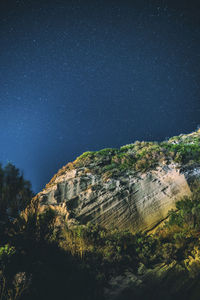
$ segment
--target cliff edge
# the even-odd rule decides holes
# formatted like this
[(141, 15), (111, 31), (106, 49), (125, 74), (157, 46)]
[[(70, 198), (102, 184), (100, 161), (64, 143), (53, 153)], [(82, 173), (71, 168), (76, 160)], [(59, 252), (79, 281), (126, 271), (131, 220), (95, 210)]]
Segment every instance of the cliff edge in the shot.
[(98, 151), (85, 152), (73, 162), (69, 163), (60, 170), (36, 197), (39, 201), (41, 209), (49, 206), (57, 210), (58, 213), (64, 217), (68, 224), (85, 224), (89, 221), (99, 224), (106, 227), (112, 226), (122, 229), (129, 229), (135, 232), (139, 230), (149, 230), (151, 229), (166, 218), (170, 209), (174, 209), (176, 201), (180, 200), (183, 196), (191, 194), (191, 186), (194, 181), (200, 177), (200, 129), (190, 134), (177, 136), (163, 142), (137, 142), (124, 146), (119, 149), (105, 149)]

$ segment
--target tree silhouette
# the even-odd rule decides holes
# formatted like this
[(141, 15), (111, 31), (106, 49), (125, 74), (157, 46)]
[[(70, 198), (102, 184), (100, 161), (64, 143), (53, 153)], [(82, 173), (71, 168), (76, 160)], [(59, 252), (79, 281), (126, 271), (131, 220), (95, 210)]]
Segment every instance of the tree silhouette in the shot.
[(6, 216), (15, 217), (29, 204), (31, 199), (34, 195), (31, 189), (31, 184), (29, 181), (25, 180), (22, 172), (12, 164), (9, 163), (3, 168), (0, 163), (0, 218), (5, 218)]

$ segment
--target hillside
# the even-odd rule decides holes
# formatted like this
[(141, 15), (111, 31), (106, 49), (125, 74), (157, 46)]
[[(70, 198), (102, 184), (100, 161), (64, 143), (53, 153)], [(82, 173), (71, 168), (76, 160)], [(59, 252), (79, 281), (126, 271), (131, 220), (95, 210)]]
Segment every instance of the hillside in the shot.
[(139, 142), (116, 149), (106, 149), (96, 152), (87, 152), (61, 169), (41, 193), (36, 196), (23, 212), (14, 218), (1, 218), (0, 237), (0, 299), (5, 300), (62, 299), (83, 300), (161, 300), (199, 300), (200, 288), (200, 157), (200, 130), (187, 135), (180, 135), (162, 143), (150, 142)]
[(141, 142), (137, 141), (129, 145), (123, 146), (119, 149), (105, 149), (94, 152), (85, 152), (73, 162), (66, 165), (56, 174), (42, 192), (36, 196), (42, 207), (50, 206), (58, 211), (60, 215), (63, 215), (69, 224), (86, 224), (89, 220), (107, 228), (114, 226), (120, 229), (128, 228), (134, 232), (141, 230), (150, 230), (167, 217), (168, 211), (175, 208), (175, 202), (185, 195), (190, 195), (191, 191), (190, 187), (193, 181), (200, 177), (200, 129), (190, 134), (177, 136), (163, 142)]

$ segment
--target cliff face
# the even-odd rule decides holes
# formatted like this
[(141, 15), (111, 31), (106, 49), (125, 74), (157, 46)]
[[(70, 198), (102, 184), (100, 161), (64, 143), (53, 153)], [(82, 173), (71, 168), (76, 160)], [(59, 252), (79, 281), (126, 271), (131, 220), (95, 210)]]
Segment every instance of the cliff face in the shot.
[(105, 149), (98, 152), (87, 152), (80, 157), (74, 162), (69, 164), (58, 172), (42, 192), (37, 195), (41, 206), (45, 207), (49, 205), (57, 210), (67, 220), (69, 224), (79, 223), (84, 224), (89, 221), (96, 222), (106, 227), (113, 226), (123, 229), (130, 229), (134, 231), (151, 229), (157, 224), (166, 218), (169, 210), (175, 207), (175, 202), (185, 195), (190, 195), (190, 184), (195, 179), (200, 177), (200, 149), (199, 145), (200, 137), (200, 131), (187, 135), (183, 135), (162, 143), (139, 142), (116, 149)]

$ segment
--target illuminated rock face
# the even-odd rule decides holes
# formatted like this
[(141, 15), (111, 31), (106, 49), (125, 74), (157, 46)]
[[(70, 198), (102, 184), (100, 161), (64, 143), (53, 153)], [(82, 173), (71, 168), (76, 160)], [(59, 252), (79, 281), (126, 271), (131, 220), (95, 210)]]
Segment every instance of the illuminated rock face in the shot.
[(85, 172), (84, 168), (72, 170), (61, 176), (57, 177), (53, 185), (43, 191), (38, 195), (41, 205), (50, 205), (56, 208), (60, 213), (65, 215), (66, 219), (71, 222), (76, 220), (82, 224), (84, 224), (88, 221), (96, 222), (104, 226), (115, 226), (122, 229), (130, 229), (134, 231), (150, 229), (167, 217), (167, 214), (170, 209), (175, 208), (175, 202), (185, 195), (190, 195), (190, 190), (188, 181), (195, 176), (199, 176), (200, 172), (200, 167), (193, 170), (181, 172), (174, 164), (169, 165), (165, 165), (156, 169), (143, 174), (124, 175), (116, 179), (110, 178), (105, 181), (101, 176)]
[[(85, 224), (89, 221), (108, 227), (113, 226), (122, 229), (130, 229), (134, 231), (151, 229), (166, 218), (169, 210), (175, 208), (175, 204), (182, 196), (191, 194), (190, 183), (195, 179), (200, 177), (200, 164), (197, 160), (195, 163), (178, 164), (171, 160), (167, 160), (159, 161), (155, 168), (152, 168), (145, 172), (137, 171), (133, 168), (127, 169), (119, 172), (115, 175), (105, 176), (105, 172), (98, 172), (113, 162), (118, 161), (119, 157), (108, 152), (108, 155), (104, 155), (100, 160), (95, 159), (86, 160), (84, 166), (76, 163), (71, 163), (71, 167), (66, 166), (61, 169), (42, 192), (37, 195), (41, 207), (51, 206), (57, 210), (60, 215), (63, 215), (69, 224)], [(182, 138), (186, 146), (194, 144), (194, 139), (200, 139), (200, 131), (187, 135), (181, 135), (174, 142), (174, 138), (169, 144), (178, 144)], [(128, 150), (131, 158), (135, 154), (132, 150)]]

